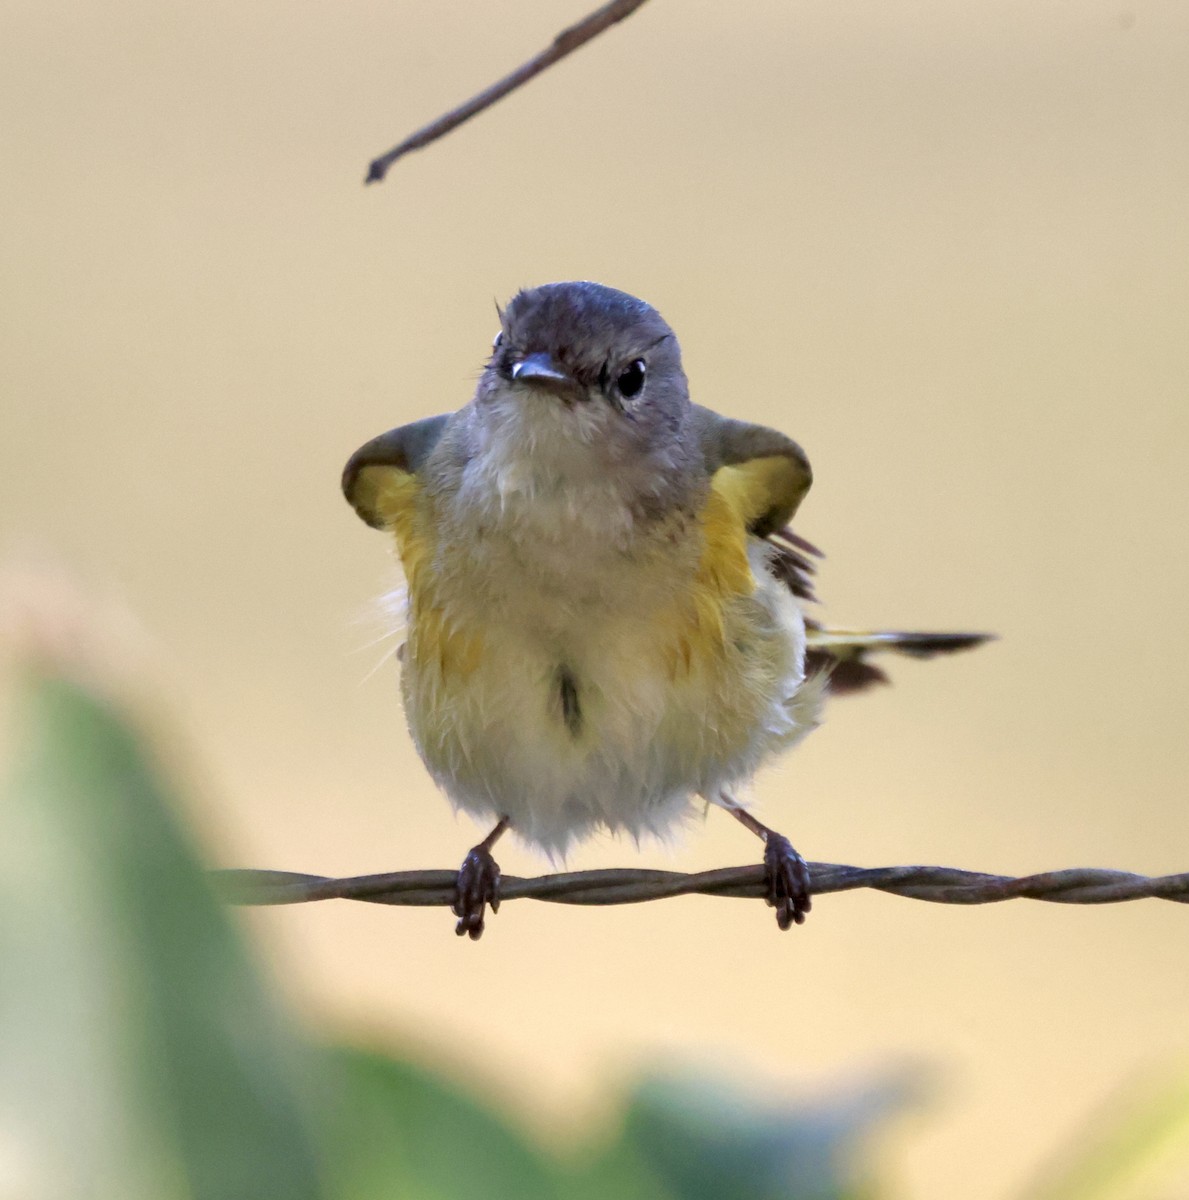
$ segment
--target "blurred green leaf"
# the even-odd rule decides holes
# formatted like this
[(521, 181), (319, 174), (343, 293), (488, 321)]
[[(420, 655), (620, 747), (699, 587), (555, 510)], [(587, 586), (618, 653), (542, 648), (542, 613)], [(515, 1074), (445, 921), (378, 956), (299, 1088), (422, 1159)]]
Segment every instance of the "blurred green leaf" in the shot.
[(563, 1186), (561, 1171), (524, 1137), (480, 1103), (439, 1076), (377, 1053), (341, 1048), (334, 1056), (338, 1084), (332, 1141), (338, 1166), (338, 1194), (341, 1200), (372, 1200), (393, 1195), (393, 1181), (401, 1181), (400, 1200), (562, 1200)]
[(1131, 1096), (1113, 1098), (1108, 1108), (1061, 1158), (1061, 1163), (1043, 1172), (1044, 1180), (1026, 1192), (1027, 1200), (1104, 1200), (1124, 1194), (1135, 1183), (1169, 1158), (1177, 1158), (1182, 1165), (1189, 1159), (1189, 1071), (1155, 1082), (1149, 1081), (1131, 1090)]
[(607, 1200), (610, 1196), (616, 1200), (678, 1200), (677, 1195), (669, 1189), (648, 1163), (626, 1139), (620, 1137), (610, 1145), (584, 1149), (568, 1158), (565, 1169), (565, 1200)]
[(308, 1063), (252, 966), (173, 815), (172, 800), (123, 717), (111, 706), (62, 678), (34, 678), (21, 704), (25, 725), (12, 778), (0, 796), (0, 961), (0, 1193), (40, 1200), (85, 1196), (97, 1200), (253, 1200), (267, 1196), (301, 1200), (326, 1196), (316, 1145), (316, 1124), (305, 1101)]
[(773, 1108), (741, 1093), (695, 1077), (656, 1079), (640, 1087), (627, 1110), (623, 1140), (667, 1187), (675, 1200), (847, 1200), (872, 1194), (866, 1182), (855, 1176), (855, 1146), (879, 1123), (917, 1093), (917, 1082), (911, 1077), (888, 1079), (808, 1107)]

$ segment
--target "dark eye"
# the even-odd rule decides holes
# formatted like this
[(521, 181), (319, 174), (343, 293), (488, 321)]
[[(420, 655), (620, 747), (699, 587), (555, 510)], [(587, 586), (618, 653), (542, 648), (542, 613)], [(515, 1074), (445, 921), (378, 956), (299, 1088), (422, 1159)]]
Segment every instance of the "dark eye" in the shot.
[(627, 399), (631, 399), (638, 395), (644, 386), (646, 369), (644, 360), (636, 359), (616, 377), (616, 385), (621, 395)]

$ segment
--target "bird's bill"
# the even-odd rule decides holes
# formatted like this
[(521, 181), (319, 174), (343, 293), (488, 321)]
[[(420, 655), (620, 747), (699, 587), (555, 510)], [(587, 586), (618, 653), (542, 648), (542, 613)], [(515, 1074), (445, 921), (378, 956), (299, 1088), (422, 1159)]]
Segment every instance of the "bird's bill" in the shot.
[(515, 383), (538, 384), (557, 389), (573, 387), (575, 382), (572, 376), (557, 365), (549, 354), (541, 352), (529, 355), (511, 367), (511, 378)]

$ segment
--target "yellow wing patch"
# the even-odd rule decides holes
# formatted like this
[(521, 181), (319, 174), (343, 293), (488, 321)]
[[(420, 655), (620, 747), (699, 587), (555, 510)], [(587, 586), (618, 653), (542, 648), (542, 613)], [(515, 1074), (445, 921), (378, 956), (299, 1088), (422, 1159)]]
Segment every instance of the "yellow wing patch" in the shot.
[(411, 535), (416, 509), (416, 501), (422, 487), (415, 475), (386, 464), (371, 464), (361, 468), (355, 476), (352, 484), (350, 501), (369, 522), (393, 530), (407, 571), (411, 568), (405, 557), (404, 540)]
[[(766, 519), (776, 516), (776, 527), (785, 524), (808, 489), (809, 483), (805, 467), (785, 454), (751, 459), (742, 463), (721, 467), (714, 475), (713, 486), (726, 497), (747, 529)], [(763, 533), (772, 532), (764, 528)]]

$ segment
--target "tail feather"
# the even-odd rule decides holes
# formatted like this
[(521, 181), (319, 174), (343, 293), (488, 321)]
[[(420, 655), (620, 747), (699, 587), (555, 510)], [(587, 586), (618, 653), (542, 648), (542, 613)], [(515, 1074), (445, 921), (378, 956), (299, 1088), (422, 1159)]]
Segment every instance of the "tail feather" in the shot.
[[(885, 670), (867, 660), (869, 655), (891, 653), (923, 660), (973, 648), (995, 638), (993, 634), (839, 630), (826, 628), (815, 620), (807, 618), (806, 670), (808, 675), (827, 674), (830, 694), (837, 695), (861, 691), (875, 685), (890, 682)], [(814, 590), (815, 561), (824, 557), (821, 550), (786, 526), (767, 533), (769, 570), (800, 600), (817, 602)]]
[(922, 660), (974, 648), (994, 638), (993, 634), (956, 632), (952, 633), (877, 631), (870, 632), (826, 629), (810, 621), (807, 625), (806, 672), (825, 671), (829, 676), (830, 693), (834, 695), (853, 693), (889, 681), (884, 669), (867, 661), (868, 655), (888, 652)]

